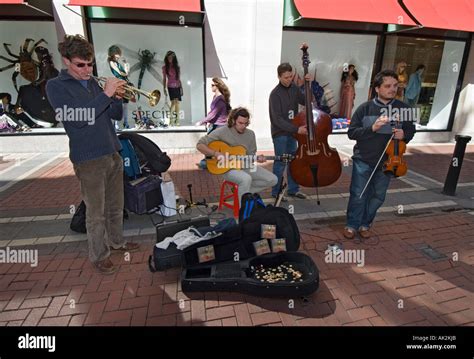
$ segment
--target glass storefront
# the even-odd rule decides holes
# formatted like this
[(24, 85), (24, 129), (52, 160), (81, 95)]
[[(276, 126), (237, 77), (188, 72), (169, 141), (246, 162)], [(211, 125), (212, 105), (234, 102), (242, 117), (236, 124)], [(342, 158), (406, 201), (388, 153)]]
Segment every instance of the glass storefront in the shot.
[[(205, 101), (205, 87), (202, 26), (195, 21), (189, 26), (153, 25), (136, 24), (116, 22), (112, 23), (91, 20), (89, 37), (95, 49), (95, 66), (99, 77), (118, 77), (109, 61), (112, 49), (120, 55), (117, 63), (123, 71), (127, 67), (130, 86), (144, 91), (123, 107), (130, 130), (149, 130), (178, 129), (182, 131), (196, 131), (195, 123), (203, 119), (206, 114)], [(58, 43), (55, 21), (7, 21), (0, 21), (0, 92), (3, 96), (0, 100), (0, 116), (7, 118), (16, 132), (44, 132), (44, 128), (51, 132), (63, 132), (62, 124), (57, 122), (54, 110), (49, 103), (45, 90), (46, 81), (42, 81), (42, 74), (52, 74), (48, 79), (55, 77), (63, 65), (57, 49)], [(166, 54), (172, 52), (177, 60), (180, 81), (176, 81), (176, 71), (163, 71)], [(148, 99), (154, 90), (159, 90), (159, 100), (155, 105)], [(44, 66), (53, 64), (56, 70), (53, 74)], [(124, 129), (123, 121), (115, 124), (118, 131)], [(41, 58), (46, 53), (50, 58), (50, 62), (42, 62)], [(164, 87), (164, 73), (168, 85)]]
[[(333, 127), (335, 132), (346, 131), (352, 114), (358, 106), (367, 100), (369, 92), (378, 37), (377, 35), (347, 34), (320, 32), (284, 31), (283, 36), (281, 61), (290, 63), (297, 72), (295, 81), (302, 85), (303, 72), (300, 45), (305, 41), (309, 47), (310, 62), (309, 72), (317, 83), (322, 89), (319, 96), (315, 94), (317, 106), (329, 113), (333, 119)], [(347, 80), (342, 74), (347, 73), (352, 64), (358, 78), (353, 80), (351, 84), (347, 84)]]
[[(310, 62), (309, 72), (321, 88), (320, 97), (312, 104), (331, 115), (333, 122), (333, 132), (346, 132), (351, 116), (358, 106), (375, 95), (370, 83), (375, 75), (375, 68), (394, 70), (399, 76), (399, 92), (396, 97), (416, 108), (416, 122), (417, 130), (449, 130), (449, 123), (465, 48), (465, 41), (391, 34), (387, 35), (338, 33), (334, 32), (286, 30), (283, 34), (281, 62), (288, 62), (296, 68), (295, 83), (302, 86), (301, 43), (306, 42), (309, 46)], [(341, 74), (348, 71), (351, 66), (357, 75), (349, 80)], [(382, 36), (385, 38), (383, 50), (380, 46)], [(377, 68), (377, 56), (381, 59)]]
[(397, 35), (390, 35), (386, 37), (382, 69), (394, 69), (399, 75), (399, 91), (398, 98), (416, 107), (419, 118), (417, 129), (430, 130), (447, 130), (451, 108), (460, 72), (461, 63), (464, 51), (465, 43), (461, 41), (456, 41)]
[[(55, 114), (46, 97), (44, 79), (47, 73), (53, 73), (49, 70), (53, 64), (56, 69), (61, 69), (61, 59), (57, 51), (57, 37), (54, 22), (50, 21), (0, 21), (0, 41), (2, 45), (0, 49), (0, 91), (3, 95), (0, 101), (2, 107), (1, 112), (8, 113), (8, 117), (15, 122), (14, 126), (24, 124), (29, 127), (40, 126), (49, 128), (56, 125)], [(23, 109), (13, 110), (15, 103)], [(46, 59), (41, 63), (40, 58)], [(51, 58), (47, 62), (47, 56)], [(33, 87), (33, 83), (38, 85)]]

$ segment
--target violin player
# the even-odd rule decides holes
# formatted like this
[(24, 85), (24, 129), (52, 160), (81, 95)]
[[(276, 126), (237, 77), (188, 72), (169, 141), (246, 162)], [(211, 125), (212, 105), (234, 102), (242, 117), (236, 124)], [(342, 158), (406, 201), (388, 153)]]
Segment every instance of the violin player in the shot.
[[(353, 151), (353, 167), (350, 188), (350, 196), (347, 211), (347, 219), (343, 234), (346, 239), (353, 239), (357, 231), (362, 239), (367, 239), (371, 237), (370, 229), (373, 224), (377, 211), (384, 202), (387, 190), (389, 186), (391, 175), (384, 172), (383, 163), (387, 156), (385, 152), (388, 143), (393, 139), (403, 141), (407, 144), (415, 135), (415, 111), (408, 105), (396, 98), (398, 87), (398, 76), (393, 70), (383, 70), (375, 76), (373, 84), (377, 96), (373, 99), (362, 104), (357, 108), (352, 118), (348, 133), (349, 138), (356, 141)], [(395, 120), (399, 121), (399, 128), (391, 128)]]

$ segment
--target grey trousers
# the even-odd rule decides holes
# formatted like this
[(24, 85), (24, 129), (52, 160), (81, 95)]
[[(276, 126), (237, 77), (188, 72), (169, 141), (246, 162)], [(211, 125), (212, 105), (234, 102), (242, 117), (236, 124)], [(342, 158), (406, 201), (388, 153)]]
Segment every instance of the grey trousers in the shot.
[(256, 166), (254, 170), (231, 170), (224, 174), (224, 179), (234, 182), (238, 185), (239, 203), (243, 194), (248, 192), (253, 193), (258, 193), (268, 188), (270, 188), (276, 185), (278, 181), (277, 177), (271, 172), (263, 168)]
[(87, 236), (89, 248), (89, 257), (92, 262), (100, 261), (109, 257), (110, 253), (109, 247), (119, 248), (124, 244), (123, 233), (123, 210), (124, 206), (123, 183), (123, 164), (121, 156), (117, 153), (106, 155), (96, 159), (78, 163), (73, 165), (75, 173), (80, 182), (81, 192), (82, 197), (86, 205), (86, 220)]

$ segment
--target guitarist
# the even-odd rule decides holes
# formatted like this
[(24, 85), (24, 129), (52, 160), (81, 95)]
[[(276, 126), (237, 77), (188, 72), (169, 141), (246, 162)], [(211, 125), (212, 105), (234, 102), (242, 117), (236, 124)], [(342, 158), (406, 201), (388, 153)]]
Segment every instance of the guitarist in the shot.
[[(236, 146), (240, 145), (245, 147), (247, 156), (255, 156), (257, 150), (255, 133), (251, 130), (247, 128), (250, 123), (250, 112), (245, 108), (239, 107), (232, 110), (229, 114), (227, 121), (227, 126), (223, 126), (203, 137), (198, 142), (197, 149), (206, 156), (210, 157), (214, 157), (221, 161), (226, 154), (210, 149), (208, 144), (214, 141), (220, 141), (224, 142), (230, 146)], [(236, 183), (239, 187), (239, 202), (243, 193), (258, 193), (277, 184), (277, 177), (269, 171), (260, 167), (256, 166), (254, 168), (238, 170), (232, 169), (223, 175), (226, 180)], [(257, 162), (262, 163), (267, 161), (264, 156), (257, 156)]]

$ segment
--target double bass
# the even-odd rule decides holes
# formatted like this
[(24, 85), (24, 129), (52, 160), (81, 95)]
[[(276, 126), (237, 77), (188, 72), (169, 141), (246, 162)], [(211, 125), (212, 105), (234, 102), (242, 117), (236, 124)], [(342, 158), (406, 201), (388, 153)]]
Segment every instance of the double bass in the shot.
[[(290, 167), (291, 174), (294, 180), (300, 185), (307, 187), (321, 187), (330, 185), (338, 180), (342, 170), (340, 157), (336, 149), (329, 146), (328, 141), (328, 137), (332, 132), (332, 121), (329, 115), (318, 109), (313, 109), (311, 104), (312, 96), (310, 81), (305, 81), (305, 111), (300, 113), (292, 120), (292, 124), (298, 127), (306, 125), (308, 135), (294, 134), (298, 142), (298, 147), (295, 155), (295, 159), (291, 162)], [(303, 55), (302, 59), (305, 77), (308, 72), (309, 61), (308, 46), (304, 43), (301, 48)]]

